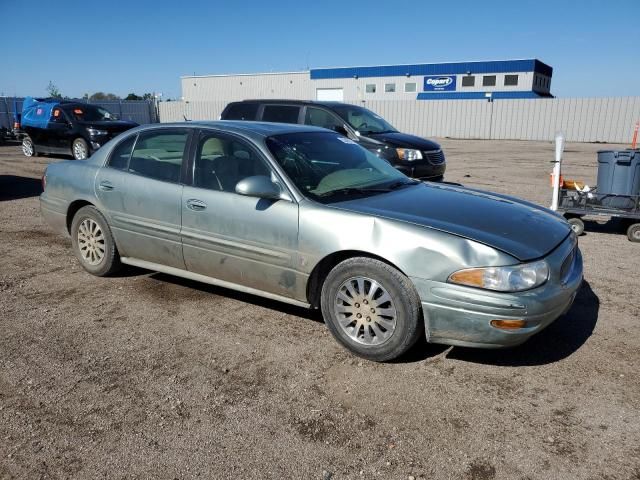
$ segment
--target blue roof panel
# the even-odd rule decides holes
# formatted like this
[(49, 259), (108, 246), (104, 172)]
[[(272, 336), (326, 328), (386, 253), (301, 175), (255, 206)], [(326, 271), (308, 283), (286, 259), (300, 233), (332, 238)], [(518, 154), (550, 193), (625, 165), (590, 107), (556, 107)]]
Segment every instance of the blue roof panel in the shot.
[[(482, 99), (486, 100), (485, 92), (436, 92), (432, 93), (420, 93), (416, 96), (418, 100), (443, 100)], [(545, 96), (532, 91), (493, 91), (491, 98), (492, 100), (501, 99), (516, 99), (545, 98)]]
[(524, 60), (516, 60), (473, 62), (424, 64), (357, 67), (322, 68), (309, 70), (311, 80), (326, 79), (332, 79), (358, 77), (380, 77), (414, 75), (441, 75), (464, 74), (468, 72), (472, 74), (528, 72), (536, 72), (551, 77), (553, 71), (551, 67), (536, 59), (528, 59)]

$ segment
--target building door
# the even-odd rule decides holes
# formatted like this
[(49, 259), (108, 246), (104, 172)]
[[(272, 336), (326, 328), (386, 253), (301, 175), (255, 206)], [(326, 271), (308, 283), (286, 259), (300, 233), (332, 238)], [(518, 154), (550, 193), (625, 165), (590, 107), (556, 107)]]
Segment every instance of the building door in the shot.
[(317, 88), (316, 91), (316, 99), (319, 101), (333, 101), (344, 102), (344, 93), (342, 88)]

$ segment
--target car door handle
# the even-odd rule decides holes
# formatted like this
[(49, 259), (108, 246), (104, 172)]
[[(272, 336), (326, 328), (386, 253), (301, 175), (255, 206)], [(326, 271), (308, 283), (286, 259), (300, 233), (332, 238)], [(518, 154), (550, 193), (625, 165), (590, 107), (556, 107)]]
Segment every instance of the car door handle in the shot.
[(101, 181), (99, 184), (99, 189), (103, 191), (112, 191), (114, 188), (113, 184), (111, 182), (105, 181)]
[(194, 211), (201, 211), (206, 209), (208, 205), (204, 202), (200, 200), (196, 199), (188, 199), (186, 203), (187, 208), (188, 208)]

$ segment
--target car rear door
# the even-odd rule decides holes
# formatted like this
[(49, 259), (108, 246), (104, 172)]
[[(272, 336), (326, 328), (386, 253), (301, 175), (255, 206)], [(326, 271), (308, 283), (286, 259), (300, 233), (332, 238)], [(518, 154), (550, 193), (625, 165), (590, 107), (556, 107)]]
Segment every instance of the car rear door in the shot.
[(180, 236), (181, 221), (182, 181), (192, 128), (157, 128), (128, 136), (112, 150), (107, 165), (99, 170), (95, 180), (96, 193), (107, 216), (121, 256), (134, 258), (177, 268), (185, 269)]
[(236, 284), (292, 298), (304, 297), (306, 285), (305, 277), (296, 273), (298, 239), (298, 204), (292, 200), (268, 200), (240, 195), (235, 192), (235, 186), (242, 179), (256, 175), (264, 175), (276, 178), (268, 162), (257, 148), (241, 137), (213, 130), (203, 130), (194, 142), (194, 162), (192, 186), (184, 186), (182, 201), (182, 238), (185, 263), (189, 271)]

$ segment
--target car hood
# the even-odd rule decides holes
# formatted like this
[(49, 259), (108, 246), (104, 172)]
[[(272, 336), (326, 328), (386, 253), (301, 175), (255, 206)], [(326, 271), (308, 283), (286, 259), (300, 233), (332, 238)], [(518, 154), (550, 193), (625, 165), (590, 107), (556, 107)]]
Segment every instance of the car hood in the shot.
[(111, 132), (122, 132), (138, 126), (138, 124), (134, 122), (119, 120), (113, 120), (111, 121), (101, 121), (83, 122), (79, 122), (82, 126), (87, 127), (92, 127), (98, 129), (105, 130)]
[(330, 204), (331, 207), (402, 221), (446, 232), (480, 242), (502, 251), (524, 262), (545, 256), (567, 237), (571, 230), (567, 222), (550, 210), (515, 198), (467, 188), (424, 183), (387, 193)]
[(399, 147), (410, 148), (427, 151), (440, 149), (440, 145), (430, 140), (413, 135), (397, 132), (386, 132), (388, 133), (372, 134), (368, 134), (367, 137), (383, 142), (394, 147)]

